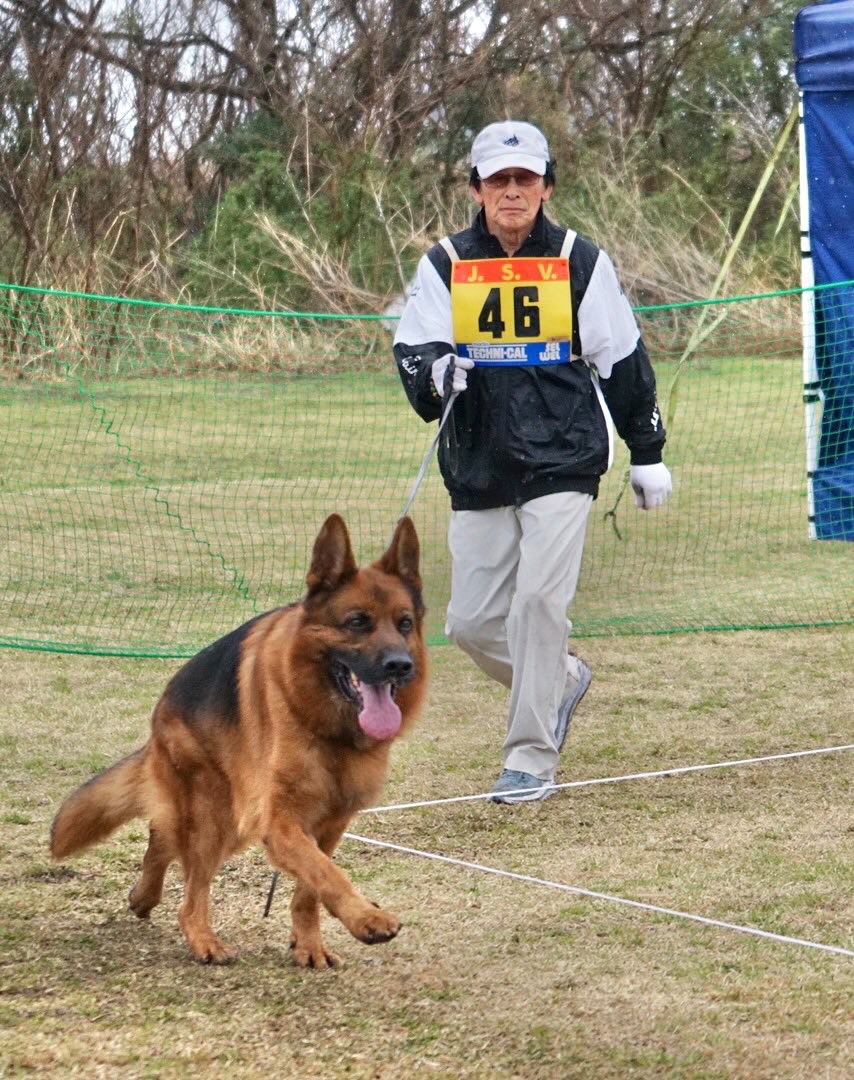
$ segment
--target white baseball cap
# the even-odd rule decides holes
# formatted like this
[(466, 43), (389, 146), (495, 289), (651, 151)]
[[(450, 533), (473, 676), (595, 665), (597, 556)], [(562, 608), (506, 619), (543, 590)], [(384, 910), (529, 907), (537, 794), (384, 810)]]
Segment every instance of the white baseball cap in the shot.
[(479, 133), (474, 140), (471, 151), (471, 165), (476, 168), (479, 178), (486, 178), (503, 169), (514, 167), (525, 169), (541, 176), (545, 174), (550, 157), (548, 143), (542, 132), (532, 124), (509, 120), (490, 124)]

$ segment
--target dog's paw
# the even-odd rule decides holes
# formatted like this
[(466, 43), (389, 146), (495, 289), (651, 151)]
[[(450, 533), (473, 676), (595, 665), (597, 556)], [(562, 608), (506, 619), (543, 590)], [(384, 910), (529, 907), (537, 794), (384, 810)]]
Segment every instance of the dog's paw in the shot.
[(306, 939), (298, 939), (293, 935), (289, 944), (294, 961), (299, 968), (324, 969), (339, 966), (342, 961), (338, 955), (326, 949), (319, 937), (313, 941)]
[(399, 918), (357, 894), (350, 897), (335, 910), (336, 915), (354, 937), (366, 944), (374, 944), (388, 941), (395, 937), (400, 930), (401, 924)]
[(150, 893), (142, 886), (142, 882), (138, 882), (131, 890), (128, 896), (128, 905), (131, 911), (140, 919), (147, 919), (153, 909), (159, 903), (160, 897), (154, 896)]
[(238, 951), (213, 934), (211, 934), (191, 943), (191, 948), (194, 956), (198, 963), (224, 965), (234, 963), (238, 958)]
[(401, 923), (397, 916), (387, 912), (375, 905), (370, 905), (367, 910), (359, 920), (357, 930), (351, 930), (356, 938), (366, 944), (374, 944), (389, 941), (397, 935), (401, 927)]

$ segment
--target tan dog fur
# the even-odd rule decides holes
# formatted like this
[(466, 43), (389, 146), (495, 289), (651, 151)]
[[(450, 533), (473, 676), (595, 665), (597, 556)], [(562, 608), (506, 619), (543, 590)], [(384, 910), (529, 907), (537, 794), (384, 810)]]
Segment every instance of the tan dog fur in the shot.
[(291, 906), (293, 956), (299, 966), (326, 967), (339, 961), (323, 944), (320, 929), (320, 904), (337, 917), (358, 940), (369, 944), (393, 939), (401, 926), (397, 917), (369, 902), (330, 859), (352, 816), (375, 800), (381, 788), (394, 735), (375, 738), (360, 727), (360, 704), (347, 689), (345, 672), (358, 669), (363, 694), (376, 685), (389, 713), (387, 682), (401, 715), (400, 733), (411, 724), (421, 707), (427, 679), (418, 541), (411, 519), (402, 519), (384, 556), (369, 566), (357, 569), (345, 524), (338, 515), (330, 515), (316, 538), (303, 601), (259, 616), (196, 654), (169, 682), (153, 712), (150, 738), (146, 745), (70, 794), (53, 820), (50, 851), (57, 861), (103, 840), (121, 824), (138, 816), (150, 820), (150, 837), (139, 880), (129, 894), (130, 908), (142, 919), (160, 902), (167, 868), (177, 858), (186, 882), (178, 920), (194, 956), (202, 962), (229, 963), (237, 953), (210, 928), (209, 887), (222, 862), (253, 843), (262, 844), (273, 866), (297, 879)]

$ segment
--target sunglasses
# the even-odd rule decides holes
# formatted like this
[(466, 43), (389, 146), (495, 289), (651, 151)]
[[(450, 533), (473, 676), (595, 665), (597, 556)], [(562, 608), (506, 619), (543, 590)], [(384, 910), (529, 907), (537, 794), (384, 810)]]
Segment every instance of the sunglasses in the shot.
[(543, 179), (540, 175), (526, 171), (521, 173), (498, 173), (485, 178), (481, 178), (481, 183), (489, 189), (497, 190), (507, 188), (513, 180), (519, 188), (531, 188), (535, 186)]

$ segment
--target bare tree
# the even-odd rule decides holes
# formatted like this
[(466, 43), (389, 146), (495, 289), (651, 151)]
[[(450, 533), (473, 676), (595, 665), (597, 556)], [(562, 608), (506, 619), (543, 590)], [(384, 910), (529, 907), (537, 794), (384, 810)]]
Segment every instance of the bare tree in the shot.
[(475, 0), (147, 0), (0, 0), (0, 234), (8, 272), (23, 281), (42, 271), (51, 276), (72, 259), (92, 264), (95, 250), (139, 268), (203, 219), (230, 179), (207, 150), (259, 115), (270, 117), (280, 153), (308, 196), (322, 187), (331, 194), (356, 159), (367, 154), (380, 169), (415, 160), (435, 179), (453, 183), (474, 126), (521, 107), (571, 153), (583, 135), (631, 132), (642, 139), (662, 139), (661, 117), (690, 80), (704, 77), (697, 57), (718, 55), (788, 0)]

